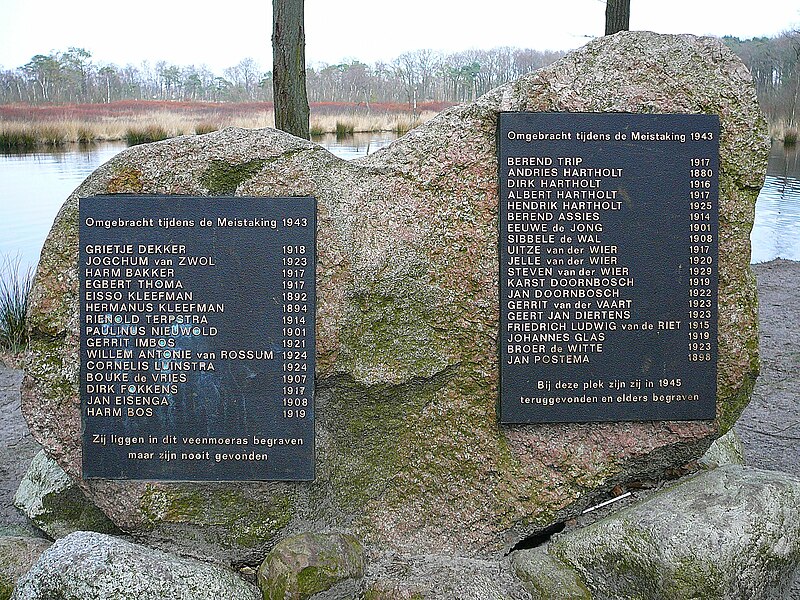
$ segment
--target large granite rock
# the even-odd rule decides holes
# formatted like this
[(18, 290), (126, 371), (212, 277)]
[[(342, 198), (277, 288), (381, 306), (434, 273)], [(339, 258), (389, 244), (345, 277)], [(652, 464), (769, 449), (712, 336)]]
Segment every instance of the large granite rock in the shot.
[(75, 532), (58, 541), (41, 555), (38, 561), (18, 583), (13, 596), (14, 600), (50, 600), (54, 599), (107, 600), (161, 600), (165, 599), (196, 600), (261, 600), (261, 595), (256, 587), (224, 568), (170, 555), (103, 534), (87, 532)]
[[(494, 90), (473, 103), (450, 109), (373, 155), (349, 163), (315, 145), (277, 131), (231, 129), (128, 149), (98, 169), (67, 199), (46, 242), (32, 294), (30, 320), (33, 339), (24, 387), (24, 412), (32, 430), (47, 451), (117, 525), (149, 543), (234, 562), (258, 562), (283, 537), (332, 527), (353, 533), (366, 544), (412, 555), (435, 553), (496, 560), (525, 537), (581, 511), (616, 486), (645, 478), (660, 479), (701, 456), (714, 439), (729, 428), (748, 400), (757, 369), (756, 298), (749, 262), (749, 237), (755, 201), (766, 167), (768, 138), (747, 70), (717, 39), (627, 32), (592, 42), (549, 67)], [(717, 421), (564, 424), (500, 427), (496, 418), (498, 300), (496, 119), (499, 111), (593, 111), (715, 113), (721, 118), (719, 340)], [(317, 337), (317, 475), (314, 483), (174, 483), (81, 480), (81, 424), (78, 393), (79, 337), (77, 206), (80, 196), (111, 193), (283, 196), (312, 195), (318, 198)]]
[(543, 600), (569, 598), (662, 600), (746, 598), (756, 600), (782, 600), (787, 598), (800, 562), (800, 479), (780, 473), (728, 465), (701, 474), (587, 527), (562, 536), (550, 543), (546, 551), (541, 548), (514, 553), (514, 568), (534, 596)]

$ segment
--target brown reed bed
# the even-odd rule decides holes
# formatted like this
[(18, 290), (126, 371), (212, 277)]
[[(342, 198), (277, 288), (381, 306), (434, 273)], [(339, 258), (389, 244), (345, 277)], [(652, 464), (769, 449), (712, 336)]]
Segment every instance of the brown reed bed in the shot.
[[(83, 143), (124, 140), (131, 145), (182, 135), (209, 133), (225, 127), (238, 127), (250, 129), (275, 126), (271, 103), (244, 103), (236, 104), (138, 101), (125, 101), (110, 104), (92, 105), (37, 106), (13, 105), (0, 106), (0, 151), (30, 151), (40, 147), (56, 147), (68, 143)], [(448, 105), (430, 103), (421, 113), (412, 114), (406, 105), (398, 104), (352, 104), (332, 103), (313, 103), (311, 107), (310, 129), (313, 136), (331, 133), (344, 137), (353, 133), (392, 131), (402, 134), (432, 117)]]

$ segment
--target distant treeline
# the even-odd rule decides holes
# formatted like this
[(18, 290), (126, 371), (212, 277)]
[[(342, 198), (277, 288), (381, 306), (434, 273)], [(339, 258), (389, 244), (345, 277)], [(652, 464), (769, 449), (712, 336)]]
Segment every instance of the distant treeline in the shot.
[[(120, 100), (160, 100), (249, 102), (272, 100), (272, 73), (264, 70), (250, 57), (218, 74), (203, 66), (179, 66), (160, 61), (153, 65), (145, 63), (139, 66), (96, 63), (88, 50), (73, 47), (63, 52), (36, 55), (26, 64), (18, 68), (0, 71), (0, 103), (108, 103)], [(359, 103), (405, 101), (412, 106), (422, 101), (457, 102), (473, 99), (492, 88), (549, 64), (564, 53), (504, 47), (487, 50), (471, 50), (447, 55), (427, 50), (419, 50), (402, 54), (390, 63), (365, 64), (357, 61), (307, 68), (308, 100)]]
[(753, 75), (760, 104), (771, 123), (782, 123), (791, 128), (797, 128), (798, 113), (798, 94), (800, 90), (800, 30), (795, 30), (770, 38), (765, 37), (743, 40), (733, 37), (724, 37), (723, 41), (739, 56), (748, 67)]
[[(264, 70), (249, 57), (217, 74), (204, 66), (180, 66), (161, 61), (154, 64), (120, 66), (93, 61), (91, 53), (81, 48), (70, 48), (66, 51), (37, 55), (21, 67), (0, 71), (0, 103), (56, 103), (108, 103), (121, 100), (158, 100), (251, 102), (272, 100), (272, 73)], [(564, 53), (504, 47), (488, 50), (471, 50), (450, 54), (421, 50), (404, 53), (391, 62), (369, 65), (358, 61), (308, 67), (307, 82), (309, 100), (313, 102), (381, 103), (403, 101), (414, 107), (419, 101), (460, 102), (472, 99), (501, 84), (543, 67), (561, 57)], [(723, 41), (741, 57), (752, 72), (762, 107), (772, 122), (782, 122), (792, 127), (796, 126), (798, 94), (800, 90), (800, 31), (791, 31), (775, 37), (744, 40), (724, 36)]]

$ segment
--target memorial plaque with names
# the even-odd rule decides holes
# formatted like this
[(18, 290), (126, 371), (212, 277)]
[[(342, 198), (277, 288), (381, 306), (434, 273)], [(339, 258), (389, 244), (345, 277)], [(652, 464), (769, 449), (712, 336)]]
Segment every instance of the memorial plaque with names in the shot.
[(715, 115), (587, 113), (500, 113), (498, 131), (500, 198), (500, 421), (508, 423), (714, 419), (716, 403), (717, 344), (719, 119)]
[(311, 197), (275, 198), (157, 196), (101, 196), (81, 198), (79, 213), (80, 338), (81, 364), (80, 390), (83, 427), (83, 477), (188, 481), (259, 480), (310, 480), (314, 478), (315, 267), (316, 200)]

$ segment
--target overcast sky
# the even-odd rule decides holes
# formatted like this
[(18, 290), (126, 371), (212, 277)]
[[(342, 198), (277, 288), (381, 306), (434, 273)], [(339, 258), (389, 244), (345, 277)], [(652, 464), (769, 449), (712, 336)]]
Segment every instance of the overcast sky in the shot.
[[(15, 68), (27, 63), (33, 55), (65, 50), (72, 45), (90, 50), (96, 63), (134, 64), (161, 60), (180, 65), (207, 65), (217, 73), (247, 57), (255, 59), (265, 70), (271, 69), (271, 0), (218, 0), (210, 4), (191, 0), (0, 0), (0, 67)], [(559, 50), (572, 49), (603, 33), (605, 1), (601, 0), (494, 0), (479, 3), (460, 0), (306, 0), (307, 63), (335, 63), (354, 58), (365, 62), (388, 61), (408, 50), (429, 49), (451, 52), (473, 48), (486, 49), (499, 46)], [(631, 28), (666, 33), (691, 33), (700, 35), (771, 36), (800, 25), (800, 3), (789, 0), (763, 0), (746, 3), (728, 0), (632, 0)]]

